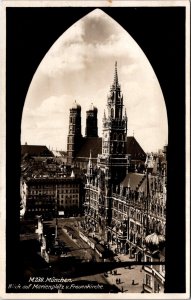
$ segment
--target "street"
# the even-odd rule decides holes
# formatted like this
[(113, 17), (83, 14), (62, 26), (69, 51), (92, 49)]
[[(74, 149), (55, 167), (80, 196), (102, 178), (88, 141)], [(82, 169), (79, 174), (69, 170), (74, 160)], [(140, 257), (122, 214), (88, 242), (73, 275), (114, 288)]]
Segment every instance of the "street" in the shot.
[[(104, 287), (102, 292), (142, 292), (142, 287), (144, 271), (142, 271), (140, 266), (133, 265), (130, 269), (126, 263), (130, 262), (135, 263), (129, 256), (122, 254), (117, 255), (119, 262), (106, 260), (105, 262), (87, 243), (80, 238), (79, 233), (78, 220), (71, 218), (67, 219), (57, 219), (57, 234), (58, 242), (61, 247), (61, 252), (56, 250), (55, 253), (49, 253), (49, 262), (43, 272), (43, 276), (50, 276), (58, 278), (71, 278), (72, 282), (79, 285), (88, 284), (100, 284)], [(47, 231), (55, 232), (55, 228), (56, 220), (44, 221), (44, 227)], [(26, 232), (22, 234), (22, 240), (27, 240), (34, 235), (30, 229), (33, 228), (30, 223), (29, 228), (30, 234)], [(37, 275), (42, 273), (36, 265), (36, 268)], [(133, 278), (135, 281), (135, 285), (132, 285)], [(29, 276), (34, 276), (32, 272)]]
[[(91, 269), (91, 263), (103, 263), (103, 259), (101, 259), (95, 251), (85, 242), (79, 237), (78, 229), (76, 219), (58, 219), (58, 239), (60, 243), (64, 246), (64, 251), (65, 255), (61, 255), (56, 258), (54, 256), (50, 256), (50, 263), (52, 266), (53, 271), (53, 275), (58, 277), (63, 276), (68, 277), (72, 277), (75, 282), (79, 282), (83, 281), (88, 282), (96, 282), (102, 284), (108, 285), (107, 279), (104, 275), (104, 272), (99, 271), (95, 272), (95, 268)], [(45, 222), (47, 225), (51, 225), (55, 224), (55, 221), (51, 222)]]

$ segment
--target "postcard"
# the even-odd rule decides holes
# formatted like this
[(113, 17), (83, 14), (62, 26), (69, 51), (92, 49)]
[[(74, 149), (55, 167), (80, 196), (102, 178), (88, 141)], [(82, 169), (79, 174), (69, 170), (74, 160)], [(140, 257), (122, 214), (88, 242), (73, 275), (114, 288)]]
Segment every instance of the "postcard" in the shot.
[(9, 299), (189, 299), (190, 237), (189, 233), (190, 211), (189, 183), (190, 179), (189, 100), (190, 67), (189, 47), (190, 29), (189, 1), (40, 1), (9, 0), (1, 2), (1, 53), (1, 142), (1, 230), (3, 238), (1, 248), (1, 298)]

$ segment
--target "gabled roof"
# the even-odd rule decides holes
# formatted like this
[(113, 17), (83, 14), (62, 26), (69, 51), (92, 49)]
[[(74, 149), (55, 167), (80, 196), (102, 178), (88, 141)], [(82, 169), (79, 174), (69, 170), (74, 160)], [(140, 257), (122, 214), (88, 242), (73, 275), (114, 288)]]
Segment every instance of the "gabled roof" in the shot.
[[(97, 158), (98, 154), (101, 154), (102, 152), (102, 138), (98, 137), (90, 137), (86, 138), (83, 138), (83, 142), (81, 147), (76, 156), (77, 158), (81, 157), (86, 158), (88, 158), (90, 154), (90, 150), (91, 150), (92, 156), (92, 158)], [(134, 137), (127, 137), (126, 150), (127, 151), (126, 153), (131, 155), (131, 159), (136, 160), (140, 160), (145, 161), (146, 157), (146, 155), (144, 151), (141, 147), (137, 141)]]
[(53, 156), (52, 153), (46, 146), (42, 145), (21, 145), (21, 156), (23, 156), (27, 154), (31, 156), (47, 156), (51, 157)]
[(67, 151), (60, 151), (58, 152), (62, 155), (60, 156), (65, 156), (63, 157), (67, 156)]
[(156, 176), (154, 176), (150, 174), (148, 175), (148, 179), (147, 181), (147, 176), (146, 174), (134, 173), (128, 173), (125, 178), (121, 183), (121, 185), (125, 188), (130, 187), (130, 189), (135, 191), (135, 190), (143, 192), (146, 194), (149, 192), (150, 194), (152, 190), (157, 183), (156, 180)]
[(145, 174), (135, 173), (128, 173), (125, 178), (121, 183), (122, 186), (125, 187), (129, 187), (132, 189), (130, 190), (135, 190), (139, 185), (140, 183), (144, 183), (143, 182), (146, 177)]
[(89, 158), (90, 154), (90, 150), (92, 158), (97, 158), (98, 154), (101, 154), (102, 152), (102, 138), (96, 137), (89, 137), (87, 138), (83, 138), (83, 143), (81, 147), (76, 156), (77, 157), (82, 157)]
[(146, 154), (140, 145), (137, 141), (134, 136), (129, 136), (128, 138), (127, 136), (126, 150), (127, 154), (131, 154), (131, 159), (134, 160), (141, 160), (145, 161), (146, 157)]

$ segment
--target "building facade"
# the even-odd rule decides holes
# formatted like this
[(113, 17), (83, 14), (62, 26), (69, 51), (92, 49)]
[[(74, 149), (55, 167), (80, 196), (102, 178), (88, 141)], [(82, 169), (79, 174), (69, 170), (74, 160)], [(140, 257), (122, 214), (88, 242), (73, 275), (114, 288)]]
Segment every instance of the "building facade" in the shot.
[(81, 213), (82, 203), (82, 184), (81, 179), (73, 177), (39, 178), (29, 178), (21, 181), (21, 196), (23, 205), (25, 212), (25, 217), (33, 217), (37, 215), (41, 215), (45, 217), (66, 216), (76, 216)]
[[(165, 275), (165, 258), (161, 250), (160, 253), (156, 250), (154, 254), (152, 254), (147, 248), (147, 252), (146, 250), (144, 256), (144, 261), (149, 263), (148, 265), (144, 265), (143, 268), (144, 272), (143, 287), (143, 291), (146, 293), (164, 293)], [(161, 264), (156, 265), (155, 262), (160, 262)]]
[(91, 153), (90, 154), (87, 170), (87, 178), (85, 200), (86, 229), (95, 236), (100, 238), (117, 252), (129, 254), (134, 257), (139, 261), (144, 261), (145, 241), (145, 237), (153, 232), (165, 236), (166, 212), (166, 157), (155, 157), (151, 154), (147, 156), (146, 164), (140, 172), (137, 167), (132, 171), (130, 164), (130, 158), (126, 147), (127, 139), (127, 115), (123, 105), (123, 97), (118, 80), (117, 65), (115, 65), (115, 69), (114, 80), (109, 93), (107, 101), (107, 113), (104, 113), (103, 120), (102, 154), (99, 154), (97, 158), (97, 165), (93, 164)]

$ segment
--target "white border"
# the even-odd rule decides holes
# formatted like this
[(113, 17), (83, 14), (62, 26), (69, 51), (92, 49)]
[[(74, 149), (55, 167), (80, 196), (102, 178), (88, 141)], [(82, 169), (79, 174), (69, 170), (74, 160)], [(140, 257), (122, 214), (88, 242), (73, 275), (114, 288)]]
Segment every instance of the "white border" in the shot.
[[(156, 299), (189, 299), (190, 295), (190, 0), (174, 0), (168, 1), (162, 0), (158, 1), (148, 0), (123, 0), (107, 0), (97, 1), (91, 0), (83, 1), (69, 0), (71, 1), (59, 0), (32, 0), (28, 1), (24, 0), (2, 0), (1, 4), (0, 17), (1, 38), (0, 49), (0, 103), (0, 158), (0, 213), (1, 242), (0, 253), (0, 296), (4, 299), (86, 299)], [(5, 124), (5, 85), (6, 59), (5, 55), (6, 51), (6, 7), (73, 7), (77, 6), (84, 7), (162, 7), (186, 7), (186, 116), (185, 120), (186, 124), (186, 293), (177, 294), (173, 293), (155, 294), (126, 293), (122, 294), (90, 294), (86, 293), (74, 294), (56, 294), (48, 293), (40, 294), (36, 293), (32, 294), (26, 293), (18, 293), (14, 294), (10, 293), (5, 293), (5, 234), (6, 230), (5, 225), (6, 197), (5, 188), (6, 184), (5, 179), (5, 161), (6, 157), (5, 148), (5, 135), (6, 131)]]

